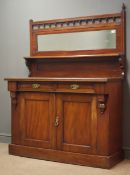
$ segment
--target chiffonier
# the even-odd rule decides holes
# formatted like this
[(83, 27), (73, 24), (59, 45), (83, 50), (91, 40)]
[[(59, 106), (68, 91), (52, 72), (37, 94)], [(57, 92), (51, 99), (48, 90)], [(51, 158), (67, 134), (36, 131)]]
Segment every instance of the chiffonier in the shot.
[(12, 119), (12, 141), (9, 147), (9, 153), (15, 155), (61, 162), (105, 168), (110, 168), (123, 159), (122, 142), (122, 111), (123, 81), (125, 74), (125, 7), (124, 4), (121, 13), (99, 15), (95, 16), (81, 17), (43, 21), (36, 21), (30, 20), (30, 56), (24, 58), (29, 71), (29, 76), (26, 78), (6, 78), (11, 97)]

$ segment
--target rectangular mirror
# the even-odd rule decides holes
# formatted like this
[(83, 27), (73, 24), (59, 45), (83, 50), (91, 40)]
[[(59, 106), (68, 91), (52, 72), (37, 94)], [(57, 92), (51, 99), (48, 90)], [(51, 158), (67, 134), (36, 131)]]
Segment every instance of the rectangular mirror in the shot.
[(79, 32), (67, 33), (63, 33), (44, 35), (38, 35), (37, 37), (38, 49), (39, 53), (41, 51), (64, 51), (83, 50), (89, 50), (108, 49), (116, 49), (116, 31), (115, 29), (113, 30), (107, 30), (89, 31)]

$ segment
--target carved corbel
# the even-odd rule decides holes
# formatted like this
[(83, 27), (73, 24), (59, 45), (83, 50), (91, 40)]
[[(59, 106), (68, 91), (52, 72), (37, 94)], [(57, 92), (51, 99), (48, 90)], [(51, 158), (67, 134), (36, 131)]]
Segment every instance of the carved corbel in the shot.
[(29, 72), (28, 76), (30, 77), (31, 75), (31, 63), (27, 60), (25, 60), (25, 62)]
[(12, 90), (10, 93), (12, 105), (15, 107), (17, 106), (17, 96), (16, 92), (12, 92)]
[(105, 112), (106, 108), (107, 99), (107, 95), (105, 94), (101, 95), (98, 95), (98, 99), (97, 97), (98, 101), (98, 107), (100, 114), (103, 114)]

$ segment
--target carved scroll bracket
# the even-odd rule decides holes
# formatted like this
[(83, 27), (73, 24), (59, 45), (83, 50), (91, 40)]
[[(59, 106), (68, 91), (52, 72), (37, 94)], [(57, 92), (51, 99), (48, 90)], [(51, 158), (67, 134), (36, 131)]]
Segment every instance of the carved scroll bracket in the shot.
[(16, 92), (11, 91), (10, 93), (12, 105), (15, 107), (17, 106), (17, 96)]
[(101, 94), (103, 95), (98, 95), (98, 99), (97, 97), (98, 101), (98, 106), (100, 114), (103, 114), (105, 112), (107, 104), (107, 97), (109, 97), (105, 94)]

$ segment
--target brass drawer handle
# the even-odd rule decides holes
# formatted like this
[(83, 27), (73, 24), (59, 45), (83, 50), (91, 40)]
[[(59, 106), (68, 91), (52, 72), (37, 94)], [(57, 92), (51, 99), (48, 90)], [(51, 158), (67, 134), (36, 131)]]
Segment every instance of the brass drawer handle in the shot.
[(32, 84), (32, 88), (35, 89), (39, 88), (40, 86), (40, 84)]
[(71, 87), (70, 88), (73, 90), (79, 89), (81, 87), (77, 84), (73, 84), (69, 86)]

